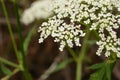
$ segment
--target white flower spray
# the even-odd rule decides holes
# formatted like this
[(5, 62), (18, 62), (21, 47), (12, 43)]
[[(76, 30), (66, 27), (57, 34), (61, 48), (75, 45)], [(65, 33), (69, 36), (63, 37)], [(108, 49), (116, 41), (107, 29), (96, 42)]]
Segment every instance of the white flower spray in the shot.
[[(33, 4), (30, 9), (29, 11), (29, 9), (25, 11), (23, 16), (22, 21), (27, 24), (33, 21), (34, 19), (45, 18), (47, 18), (43, 16), (44, 15), (46, 16), (50, 10), (50, 13), (54, 13), (54, 15), (50, 18), (49, 18), (47, 22), (43, 22), (41, 26), (39, 28), (40, 36), (39, 43), (42, 43), (48, 36), (52, 36), (54, 38), (54, 42), (60, 42), (60, 45), (59, 50), (62, 51), (66, 45), (70, 47), (71, 49), (74, 45), (79, 46), (81, 46), (80, 39), (80, 38), (85, 36), (86, 33), (84, 29), (82, 29), (82, 27), (89, 28), (89, 30), (95, 30), (99, 34), (100, 40), (96, 42), (99, 47), (96, 53), (96, 54), (100, 56), (102, 52), (103, 53), (104, 52), (106, 57), (110, 56), (112, 52), (113, 53), (116, 53), (117, 57), (120, 57), (120, 37), (119, 39), (115, 30), (116, 29), (120, 28), (120, 0), (52, 0), (49, 8), (47, 6), (45, 9), (45, 11), (47, 7), (47, 12), (46, 10), (45, 13), (42, 14), (41, 9), (37, 8), (36, 7), (40, 6), (37, 2)], [(89, 27), (87, 26), (85, 25), (89, 25)], [(34, 6), (33, 9), (32, 6), (33, 6)], [(32, 12), (32, 16), (31, 14)], [(41, 17), (41, 13), (42, 15)], [(24, 18), (25, 17), (27, 18)]]
[[(118, 0), (55, 0), (53, 4), (54, 9), (54, 13), (57, 14), (51, 18), (49, 18), (48, 22), (44, 22), (40, 27), (39, 32), (40, 32), (40, 36), (39, 43), (40, 43), (50, 35), (53, 37), (55, 42), (60, 42), (60, 51), (62, 51), (65, 46), (68, 45), (69, 47), (73, 47), (74, 43), (77, 46), (81, 46), (80, 41), (80, 37), (84, 37), (85, 35), (85, 31), (81, 29), (81, 23), (82, 23), (86, 25), (92, 24), (90, 26), (90, 30), (95, 30), (98, 32), (100, 39), (97, 43), (97, 44), (99, 47), (96, 53), (97, 55), (101, 55), (102, 52), (105, 52), (105, 56), (107, 57), (110, 56), (111, 53), (116, 53), (118, 58), (119, 56), (120, 58), (120, 38), (118, 38), (114, 29), (118, 29), (120, 24), (120, 11), (119, 13), (120, 8), (119, 3), (120, 1)], [(68, 19), (68, 21), (65, 20)], [(107, 34), (104, 33), (108, 32), (107, 33)], [(77, 25), (75, 24), (78, 23)]]

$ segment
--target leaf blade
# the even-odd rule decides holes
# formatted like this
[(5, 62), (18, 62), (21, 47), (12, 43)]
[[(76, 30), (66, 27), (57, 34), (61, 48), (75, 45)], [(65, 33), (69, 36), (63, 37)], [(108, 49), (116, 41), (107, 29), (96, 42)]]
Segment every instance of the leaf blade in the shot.
[(11, 72), (9, 68), (8, 68), (3, 64), (1, 64), (1, 68), (2, 72), (6, 75), (11, 75), (12, 72)]

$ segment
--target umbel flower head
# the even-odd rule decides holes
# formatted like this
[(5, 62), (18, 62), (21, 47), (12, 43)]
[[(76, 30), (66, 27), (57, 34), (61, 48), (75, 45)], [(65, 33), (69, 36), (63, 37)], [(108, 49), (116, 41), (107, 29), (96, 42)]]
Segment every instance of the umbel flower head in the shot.
[[(80, 38), (85, 36), (86, 33), (84, 29), (80, 28), (82, 27), (89, 28), (89, 30), (95, 30), (99, 34), (100, 40), (96, 42), (99, 47), (96, 53), (96, 54), (100, 56), (102, 52), (103, 53), (104, 52), (106, 57), (110, 56), (111, 53), (116, 53), (117, 57), (120, 57), (120, 38), (118, 38), (115, 29), (118, 29), (120, 25), (120, 0), (53, 0), (52, 2), (52, 6), (54, 14), (55, 15), (50, 18), (49, 18), (47, 22), (43, 22), (41, 26), (39, 28), (40, 36), (39, 43), (42, 43), (48, 36), (52, 36), (54, 38), (54, 42), (60, 42), (60, 45), (59, 50), (62, 51), (66, 45), (72, 48), (74, 45), (79, 46), (81, 46), (80, 39)], [(86, 26), (87, 25), (89, 26)]]

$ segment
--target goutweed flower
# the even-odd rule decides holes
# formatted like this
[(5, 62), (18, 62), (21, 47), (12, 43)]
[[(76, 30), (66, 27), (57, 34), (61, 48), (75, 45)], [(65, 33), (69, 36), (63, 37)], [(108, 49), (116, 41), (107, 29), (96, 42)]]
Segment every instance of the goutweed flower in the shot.
[(49, 4), (52, 4), (52, 0), (38, 0), (34, 2), (33, 2), (30, 7), (31, 8), (26, 9), (23, 13), (21, 20), (21, 22), (22, 22), (27, 25), (31, 23), (35, 20), (44, 19), (46, 19), (53, 14), (53, 10), (52, 12), (53, 9), (51, 5)]
[[(100, 54), (104, 52), (106, 57), (110, 56), (111, 53), (116, 53), (117, 57), (120, 57), (120, 38), (118, 38), (115, 29), (118, 29), (120, 25), (120, 0), (53, 0), (51, 5), (53, 9), (54, 14), (55, 15), (50, 18), (49, 18), (47, 22), (43, 22), (41, 26), (39, 28), (40, 36), (39, 43), (42, 43), (48, 36), (52, 36), (54, 38), (54, 42), (60, 42), (60, 48), (59, 46), (60, 51), (63, 51), (63, 48), (67, 45), (72, 48), (74, 45), (79, 46), (81, 46), (80, 39), (80, 38), (85, 36), (86, 32), (85, 31), (86, 28), (89, 28), (89, 30), (95, 30), (99, 34), (100, 40), (96, 42), (99, 47), (96, 53), (98, 55), (102, 55)], [(85, 29), (80, 28), (82, 27), (85, 27)]]

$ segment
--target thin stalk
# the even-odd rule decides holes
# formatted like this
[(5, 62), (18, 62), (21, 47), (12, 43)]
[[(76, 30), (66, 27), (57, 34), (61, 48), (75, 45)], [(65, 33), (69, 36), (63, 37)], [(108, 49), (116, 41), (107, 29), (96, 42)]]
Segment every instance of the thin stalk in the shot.
[(67, 49), (73, 58), (75, 62), (76, 60), (77, 62), (77, 56), (73, 50), (68, 46), (66, 46)]
[(85, 38), (84, 39), (82, 45), (81, 51), (79, 55), (79, 61), (80, 59), (83, 60), (86, 52), (87, 46), (87, 42), (89, 37), (90, 31), (91, 30), (87, 29)]
[(5, 0), (1, 0), (1, 2), (4, 14), (5, 14), (5, 18), (7, 23), (8, 29), (12, 42), (15, 53), (18, 61), (20, 60), (20, 56), (19, 58), (17, 47), (14, 36), (10, 22), (7, 11), (4, 1)]
[(22, 27), (21, 26), (19, 14), (18, 4), (18, 0), (15, 0), (14, 4), (15, 8), (16, 15), (17, 21), (17, 28), (20, 42), (20, 46), (22, 54), (22, 65), (24, 70), (23, 71), (23, 72), (25, 76), (26, 80), (32, 80), (32, 78), (28, 70), (26, 63), (26, 58), (24, 49), (23, 42), (22, 29), (21, 30)]
[(81, 80), (82, 78), (82, 63), (84, 59), (87, 47), (87, 42), (89, 37), (90, 31), (88, 25), (87, 27), (88, 29), (86, 31), (86, 36), (85, 36), (83, 41), (82, 46), (80, 53), (78, 57), (78, 59), (76, 63), (77, 64), (76, 67), (76, 80)]
[(97, 32), (97, 31), (94, 30), (93, 33), (95, 36), (98, 41), (100, 38)]
[(81, 80), (82, 78), (82, 61), (80, 61), (75, 64), (77, 64), (76, 67), (76, 80)]
[(0, 62), (1, 62), (10, 66), (18, 68), (19, 66), (16, 64), (5, 59), (0, 57)]

